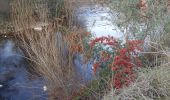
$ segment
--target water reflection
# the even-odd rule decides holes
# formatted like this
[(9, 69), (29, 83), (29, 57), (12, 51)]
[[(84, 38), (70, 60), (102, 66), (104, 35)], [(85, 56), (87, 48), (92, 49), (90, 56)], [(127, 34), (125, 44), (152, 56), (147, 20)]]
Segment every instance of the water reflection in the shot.
[(28, 70), (27, 72), (26, 66), (27, 66), (23, 58), (24, 55), (23, 54), (20, 49), (16, 47), (14, 43), (10, 40), (3, 40), (5, 41), (1, 41), (0, 46), (0, 87), (0, 100), (47, 100), (47, 96), (45, 91), (43, 91), (43, 80), (39, 78), (40, 79), (34, 79), (30, 80)]
[(80, 7), (80, 8), (76, 10), (76, 19), (78, 19), (78, 23), (80, 24), (93, 34), (94, 34), (98, 37), (101, 36), (105, 36), (109, 35), (113, 36), (117, 38), (121, 38), (123, 35), (120, 31), (116, 25), (117, 24), (113, 24), (113, 23), (117, 18), (117, 13), (113, 11), (106, 7), (101, 7), (97, 5), (95, 6), (88, 6)]

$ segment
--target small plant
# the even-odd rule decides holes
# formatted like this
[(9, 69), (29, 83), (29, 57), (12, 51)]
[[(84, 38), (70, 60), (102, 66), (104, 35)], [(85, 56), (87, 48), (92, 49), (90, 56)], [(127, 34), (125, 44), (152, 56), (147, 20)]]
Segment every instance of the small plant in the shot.
[[(134, 68), (142, 65), (142, 63), (139, 57), (138, 51), (142, 51), (141, 44), (144, 42), (140, 40), (129, 40), (127, 39), (125, 44), (122, 45), (121, 42), (120, 42), (113, 37), (109, 36), (103, 37), (105, 36), (97, 38), (96, 38), (90, 42), (90, 46), (96, 51), (98, 49), (100, 53), (99, 56), (97, 52), (95, 55), (95, 62), (93, 66), (93, 70), (95, 74), (97, 70), (101, 65), (105, 65), (111, 68), (109, 69), (112, 70), (113, 74), (113, 84), (116, 89), (122, 88), (123, 86), (127, 86), (132, 82), (133, 82), (136, 76)], [(101, 49), (102, 48), (104, 49)]]

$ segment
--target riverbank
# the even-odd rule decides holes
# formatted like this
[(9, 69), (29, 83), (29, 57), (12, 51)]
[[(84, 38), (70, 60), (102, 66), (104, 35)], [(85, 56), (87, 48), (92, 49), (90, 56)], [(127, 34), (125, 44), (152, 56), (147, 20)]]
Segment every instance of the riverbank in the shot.
[[(169, 97), (169, 47), (169, 19), (168, 14), (163, 12), (165, 7), (165, 2), (148, 2), (149, 10), (145, 12), (144, 17), (141, 13), (143, 9), (137, 6), (143, 1), (139, 2), (131, 0), (121, 2), (118, 0), (112, 1), (108, 0), (108, 4), (101, 0), (85, 0), (60, 0), (47, 2), (46, 0), (37, 0), (34, 2), (30, 0), (17, 0), (11, 4), (10, 22), (10, 26), (2, 29), (5, 30), (0, 33), (1, 40), (0, 45), (0, 99), (5, 100), (11, 98), (14, 100), (32, 99), (37, 100), (98, 100), (102, 99), (106, 100), (119, 99), (123, 100), (140, 99), (160, 99)], [(147, 45), (146, 50), (144, 49), (143, 45)], [(158, 6), (159, 3), (162, 6)]]

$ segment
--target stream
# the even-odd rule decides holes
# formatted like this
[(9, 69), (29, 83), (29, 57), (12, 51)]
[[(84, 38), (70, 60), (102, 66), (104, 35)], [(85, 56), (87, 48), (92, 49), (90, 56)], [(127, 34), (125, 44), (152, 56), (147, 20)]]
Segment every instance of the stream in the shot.
[(41, 79), (32, 79), (29, 77), (29, 73), (26, 68), (27, 67), (27, 63), (25, 61), (23, 57), (24, 56), (21, 50), (18, 48), (16, 46), (12, 40), (2, 40), (0, 46), (0, 100), (47, 100), (47, 95), (43, 89), (43, 80)]
[[(0, 100), (47, 100), (47, 94), (43, 87), (45, 87), (43, 79), (39, 78), (35, 78), (33, 79), (29, 77), (29, 72), (27, 69), (27, 64), (25, 61), (23, 52), (20, 50), (12, 40), (5, 40), (4, 38), (4, 40), (0, 42)], [(101, 7), (97, 5), (93, 5), (95, 6), (84, 6), (80, 7), (76, 10), (75, 15), (77, 22), (83, 27), (96, 36), (110, 35), (119, 38), (123, 35), (121, 33), (118, 29), (118, 27), (112, 23), (112, 19), (115, 19), (116, 15), (117, 14), (113, 15), (110, 9), (106, 7)], [(75, 68), (77, 73), (76, 73), (82, 80), (81, 84), (84, 84), (93, 79), (92, 62), (91, 62), (84, 64), (82, 55), (76, 55), (74, 60)]]

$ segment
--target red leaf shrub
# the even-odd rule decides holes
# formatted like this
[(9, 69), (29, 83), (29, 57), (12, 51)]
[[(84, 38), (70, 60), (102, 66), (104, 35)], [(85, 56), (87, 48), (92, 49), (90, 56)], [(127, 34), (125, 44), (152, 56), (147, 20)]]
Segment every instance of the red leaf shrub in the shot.
[(104, 36), (96, 38), (90, 42), (90, 47), (95, 47), (93, 46), (97, 43), (103, 43), (105, 45), (114, 46), (118, 46), (118, 42), (114, 37), (108, 36)]
[(114, 37), (108, 36), (104, 36), (102, 37), (96, 38), (90, 42), (90, 46), (91, 48), (95, 48), (95, 45), (98, 44), (102, 44), (111, 48), (113, 49), (110, 49), (115, 51), (111, 54), (109, 54), (107, 50), (105, 50), (101, 51), (100, 57), (99, 60), (94, 63), (93, 67), (94, 73), (95, 73), (98, 68), (99, 68), (102, 63), (108, 63), (108, 61), (113, 60), (108, 65), (113, 72), (114, 73), (113, 80), (113, 85), (114, 85), (116, 89), (118, 89), (124, 86), (128, 86), (131, 82), (133, 82), (136, 76), (135, 73), (134, 68), (142, 65), (142, 63), (138, 55), (138, 51), (141, 51), (141, 44), (144, 42), (140, 40), (126, 40), (126, 43), (123, 45), (117, 41)]

